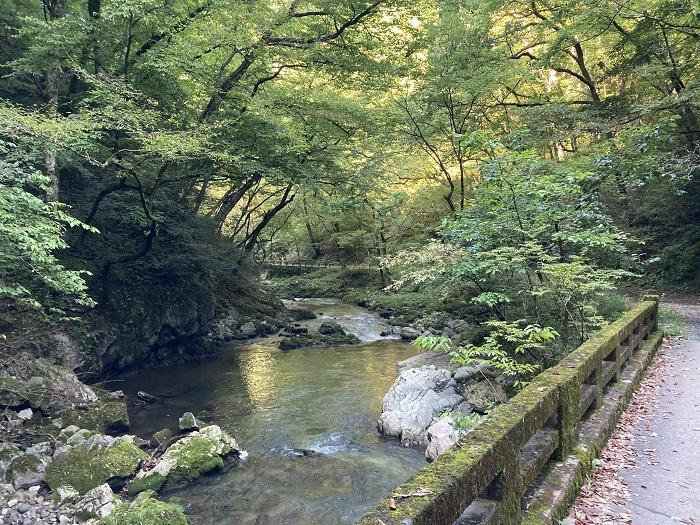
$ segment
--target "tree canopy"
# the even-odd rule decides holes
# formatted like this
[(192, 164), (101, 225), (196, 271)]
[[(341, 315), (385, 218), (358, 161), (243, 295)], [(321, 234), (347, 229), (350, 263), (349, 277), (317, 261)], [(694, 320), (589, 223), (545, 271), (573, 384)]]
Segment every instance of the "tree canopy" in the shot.
[(0, 15), (0, 112), (2, 276), (0, 296), (38, 308), (64, 310), (66, 299), (82, 307), (113, 301), (113, 285), (146, 275), (198, 275), (213, 282), (235, 272), (243, 260), (324, 258), (345, 264), (379, 264), (401, 283), (431, 281), (453, 295), (468, 287), (470, 299), (491, 309), (496, 319), (505, 320), (507, 305), (520, 304), (518, 314), (544, 322), (553, 317), (568, 320), (556, 328), (573, 342), (597, 324), (596, 299), (617, 280), (639, 273), (657, 281), (699, 286), (700, 226), (698, 207), (698, 97), (700, 6), (690, 0), (510, 1), (292, 0), (286, 3), (207, 0), (14, 0)]

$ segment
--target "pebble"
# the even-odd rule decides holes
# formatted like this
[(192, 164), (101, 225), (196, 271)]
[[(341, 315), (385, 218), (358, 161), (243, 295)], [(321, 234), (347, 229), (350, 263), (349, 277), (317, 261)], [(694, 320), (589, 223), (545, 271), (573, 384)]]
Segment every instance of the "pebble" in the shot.
[(53, 505), (47, 491), (39, 486), (34, 486), (26, 490), (16, 490), (10, 485), (0, 485), (0, 525), (73, 525), (81, 522), (75, 515), (73, 509)]

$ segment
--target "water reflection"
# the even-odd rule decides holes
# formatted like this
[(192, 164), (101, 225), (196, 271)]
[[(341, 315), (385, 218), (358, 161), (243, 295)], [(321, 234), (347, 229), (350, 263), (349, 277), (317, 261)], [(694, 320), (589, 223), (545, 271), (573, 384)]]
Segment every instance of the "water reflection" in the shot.
[[(351, 524), (389, 490), (407, 478), (424, 463), (422, 453), (414, 449), (402, 449), (396, 441), (382, 439), (376, 434), (375, 426), (383, 396), (395, 378), (395, 363), (414, 354), (414, 349), (398, 341), (385, 339), (359, 346), (279, 351), (274, 339), (247, 345), (231, 346), (214, 360), (141, 372), (125, 381), (123, 387), (131, 400), (137, 390), (145, 390), (159, 397), (159, 402), (141, 408), (131, 407), (133, 431), (147, 435), (164, 427), (174, 427), (181, 412), (206, 410), (214, 421), (232, 434), (250, 454), (249, 459), (220, 473), (168, 491), (165, 496), (176, 496), (183, 501), (196, 524), (251, 525)], [(339, 304), (316, 304), (308, 302), (304, 305), (333, 316), (342, 324), (351, 324), (365, 339), (379, 333), (378, 320), (366, 311), (358, 315), (357, 308)], [(315, 450), (318, 456), (298, 457), (294, 449)], [(359, 316), (365, 320), (362, 326), (357, 325)]]
[(275, 362), (272, 353), (265, 351), (250, 351), (239, 354), (238, 366), (245, 389), (247, 390), (249, 401), (253, 408), (258, 408), (266, 406), (274, 397), (275, 387), (277, 379), (276, 375)]

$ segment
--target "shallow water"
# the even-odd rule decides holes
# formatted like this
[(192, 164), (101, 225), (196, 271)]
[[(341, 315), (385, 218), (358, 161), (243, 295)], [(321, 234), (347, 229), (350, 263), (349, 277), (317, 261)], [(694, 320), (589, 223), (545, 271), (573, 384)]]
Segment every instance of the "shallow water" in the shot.
[[(214, 360), (142, 371), (119, 384), (132, 400), (139, 389), (158, 396), (158, 402), (142, 407), (130, 407), (133, 433), (148, 435), (165, 427), (176, 427), (178, 417), (185, 411), (207, 410), (213, 421), (232, 434), (249, 454), (248, 459), (228, 467), (225, 471), (168, 491), (163, 495), (179, 497), (190, 514), (194, 525), (350, 524), (358, 518), (388, 491), (407, 478), (424, 464), (422, 451), (400, 447), (397, 441), (380, 438), (375, 427), (383, 397), (396, 376), (395, 363), (415, 354), (416, 350), (398, 340), (380, 339), (379, 333), (386, 328), (376, 316), (360, 308), (330, 300), (304, 300), (288, 305), (303, 307), (325, 315), (307, 323), (316, 326), (325, 319), (333, 318), (367, 343), (357, 346), (291, 350), (287, 352), (278, 351), (275, 337), (248, 344), (227, 346)], [(317, 452), (316, 456), (296, 457), (293, 449), (308, 449)]]

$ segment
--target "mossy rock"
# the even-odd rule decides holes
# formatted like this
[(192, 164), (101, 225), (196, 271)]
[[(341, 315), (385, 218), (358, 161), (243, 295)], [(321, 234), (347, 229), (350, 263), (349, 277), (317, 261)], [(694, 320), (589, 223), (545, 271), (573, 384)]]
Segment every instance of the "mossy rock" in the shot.
[(26, 355), (26, 359), (17, 359), (24, 364), (20, 367), (9, 368), (15, 377), (6, 376), (0, 378), (0, 405), (17, 407), (28, 405), (47, 414), (53, 414), (63, 409), (94, 402), (98, 400), (97, 395), (93, 389), (79, 380), (73, 371), (55, 365), (43, 358), (34, 359)]
[(112, 435), (118, 435), (128, 432), (130, 425), (126, 403), (121, 400), (110, 400), (106, 401), (101, 401), (90, 405), (85, 409), (70, 409), (64, 410), (61, 414), (61, 420), (64, 427), (72, 425), (82, 428), (101, 433)]
[(33, 361), (30, 371), (32, 375), (27, 381), (32, 394), (49, 398), (48, 409), (53, 413), (68, 407), (90, 403), (97, 401), (98, 397), (93, 389), (79, 380), (73, 371), (53, 364), (45, 359), (41, 358)]
[(28, 405), (35, 409), (46, 410), (50, 404), (51, 398), (50, 392), (42, 385), (37, 384), (36, 380), (32, 384), (10, 377), (0, 377), (0, 406), (11, 407), (19, 407)]
[(107, 517), (99, 521), (99, 525), (188, 525), (189, 522), (182, 508), (178, 505), (171, 503), (167, 503), (157, 500), (153, 491), (144, 491), (134, 501), (122, 503)]
[(10, 466), (10, 471), (7, 477), (10, 482), (17, 488), (26, 488), (40, 483), (43, 477), (44, 464), (39, 457), (31, 454), (24, 454), (15, 459)]
[(207, 425), (194, 416), (193, 412), (185, 412), (182, 417), (179, 418), (178, 424), (180, 432), (185, 432), (195, 430), (199, 430)]
[(302, 308), (289, 308), (289, 314), (290, 318), (295, 321), (312, 320), (317, 318), (316, 314), (310, 310)]
[(240, 450), (235, 440), (216, 425), (211, 425), (189, 435), (170, 446), (152, 469), (147, 471), (140, 471), (129, 485), (129, 492), (133, 494), (148, 490), (158, 490), (167, 483), (177, 483), (183, 481), (196, 479), (205, 474), (223, 467), (224, 463), (223, 457), (227, 455)]
[(59, 449), (51, 462), (46, 468), (45, 479), (50, 488), (54, 490), (63, 485), (70, 485), (82, 494), (104, 483), (119, 488), (136, 471), (141, 461), (147, 458), (147, 454), (140, 449), (129, 439), (125, 437), (115, 439), (99, 435), (95, 435), (84, 442), (72, 447), (67, 447), (63, 450)]
[(161, 445), (169, 439), (173, 437), (174, 433), (171, 429), (165, 428), (159, 431), (158, 431), (153, 434), (153, 441), (159, 445)]
[(13, 444), (7, 443), (0, 443), (0, 483), (7, 483), (11, 482), (10, 475), (11, 477), (11, 466), (14, 461), (23, 455), (22, 451), (18, 447)]
[(351, 345), (361, 343), (361, 340), (352, 334), (335, 334), (331, 335), (313, 334), (303, 334), (284, 338), (280, 342), (278, 346), (281, 350), (287, 350), (310, 347), (321, 347)]

